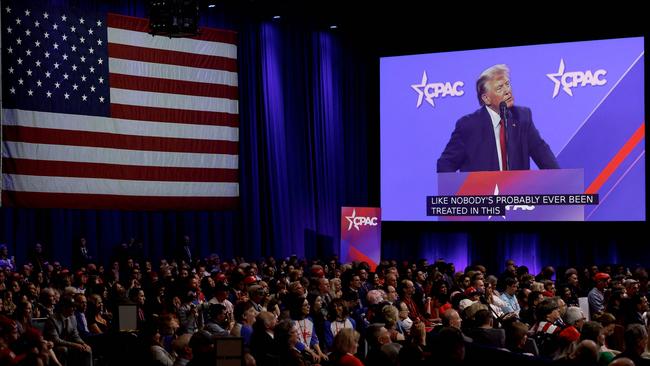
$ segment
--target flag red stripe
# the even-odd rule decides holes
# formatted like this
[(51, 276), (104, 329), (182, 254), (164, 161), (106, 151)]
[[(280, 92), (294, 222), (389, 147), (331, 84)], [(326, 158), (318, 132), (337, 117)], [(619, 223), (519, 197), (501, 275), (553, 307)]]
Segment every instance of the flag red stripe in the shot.
[[(107, 18), (107, 26), (113, 28), (117, 28), (141, 32), (149, 33), (149, 21), (148, 19), (126, 16), (112, 13), (108, 13)], [(237, 33), (229, 30), (222, 30), (200, 27), (200, 35), (188, 38), (192, 39), (228, 43), (233, 44), (237, 43)]]
[(220, 169), (168, 167), (135, 166), (112, 164), (90, 163), (34, 160), (30, 159), (15, 159), (3, 158), (3, 173), (10, 174), (43, 176), (76, 177), (109, 179), (155, 181), (198, 182), (238, 182), (238, 169)]
[(127, 45), (108, 43), (109, 57), (137, 61), (201, 68), (237, 72), (237, 60), (223, 57), (207, 55), (199, 55), (191, 53), (177, 51), (165, 50)]
[(235, 127), (239, 127), (239, 115), (220, 112), (195, 111), (191, 110), (182, 110), (167, 108), (149, 107), (126, 105), (111, 103), (111, 117), (124, 119), (135, 120), (164, 122), (190, 124), (213, 125)]
[(57, 208), (61, 207), (83, 209), (111, 209), (134, 210), (199, 210), (222, 209), (237, 209), (239, 205), (239, 197), (170, 197), (148, 196), (130, 196), (83, 194), (28, 192), (2, 191), (2, 198), (3, 204), (12, 207), (51, 208)]
[(110, 73), (109, 79), (111, 88), (117, 88), (153, 92), (177, 94), (189, 95), (230, 99), (234, 100), (238, 100), (238, 88), (233, 86), (186, 81), (134, 76), (128, 75)]
[(32, 143), (111, 148), (120, 149), (154, 151), (223, 154), (238, 155), (238, 143), (233, 141), (189, 139), (142, 136), (114, 134), (99, 132), (94, 132), (13, 126), (3, 126), (4, 140)]

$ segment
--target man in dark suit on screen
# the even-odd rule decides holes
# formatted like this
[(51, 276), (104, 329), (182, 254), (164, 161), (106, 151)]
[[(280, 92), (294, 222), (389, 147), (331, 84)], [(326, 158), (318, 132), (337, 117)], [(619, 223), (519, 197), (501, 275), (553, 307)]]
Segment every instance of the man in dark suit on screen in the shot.
[[(459, 119), (448, 143), (437, 162), (437, 172), (474, 171), (529, 170), (531, 157), (540, 169), (558, 169), (559, 165), (548, 145), (541, 137), (532, 120), (531, 110), (526, 107), (514, 106), (514, 98), (510, 82), (509, 69), (504, 63), (487, 68), (480, 76), (476, 84), (477, 95), (481, 108), (474, 112)], [(504, 102), (503, 110), (499, 110), (502, 102)], [(502, 112), (505, 112), (505, 123)]]

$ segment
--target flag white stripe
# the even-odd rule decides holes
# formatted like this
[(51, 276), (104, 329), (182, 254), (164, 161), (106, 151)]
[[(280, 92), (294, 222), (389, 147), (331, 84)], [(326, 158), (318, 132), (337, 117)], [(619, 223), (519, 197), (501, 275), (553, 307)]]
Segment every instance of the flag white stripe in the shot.
[(151, 92), (114, 88), (110, 88), (110, 93), (111, 103), (139, 106), (185, 110), (219, 112), (233, 114), (238, 114), (238, 101), (230, 99), (194, 96), (175, 94)]
[(209, 168), (238, 169), (238, 155), (171, 152), (145, 151), (108, 148), (26, 143), (22, 142), (4, 141), (3, 157), (18, 159), (26, 159), (50, 161), (57, 161), (112, 164), (138, 166)]
[(108, 27), (108, 41), (111, 43), (158, 49), (191, 53), (201, 55), (219, 56), (233, 59), (237, 59), (237, 46), (233, 44), (219, 42), (181, 38), (170, 38), (162, 36), (154, 37), (147, 33)]
[(109, 57), (109, 72), (113, 73), (136, 76), (177, 80), (206, 83), (234, 86), (238, 86), (238, 78), (237, 73), (223, 70), (218, 70), (156, 63)]
[(239, 192), (239, 183), (213, 182), (172, 182), (150, 181), (124, 180), (91, 178), (59, 177), (3, 174), (4, 188), (11, 191), (31, 192), (86, 194), (98, 194), (132, 196), (192, 197), (237, 197)]
[(223, 126), (212, 126), (189, 124), (141, 121), (94, 116), (42, 112), (14, 109), (3, 109), (4, 125), (40, 128), (119, 134), (126, 135), (192, 139), (223, 141), (238, 141), (238, 128)]

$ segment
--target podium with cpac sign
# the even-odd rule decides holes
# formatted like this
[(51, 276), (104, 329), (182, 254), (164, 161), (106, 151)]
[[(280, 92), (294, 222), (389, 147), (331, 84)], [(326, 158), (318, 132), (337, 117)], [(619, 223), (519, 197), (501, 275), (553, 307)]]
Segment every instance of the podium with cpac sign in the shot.
[(583, 169), (554, 169), (552, 170), (531, 170), (443, 173), (438, 174), (438, 197), (428, 197), (427, 214), (434, 217), (435, 210), (431, 210), (431, 199), (441, 197), (451, 198), (457, 204), (459, 197), (463, 198), (464, 207), (469, 207), (471, 212), (472, 206), (486, 208), (490, 207), (501, 208), (495, 211), (484, 210), (479, 213), (458, 215), (448, 214), (440, 215), (439, 221), (585, 221), (584, 204), (580, 204), (585, 195)]
[(363, 262), (367, 262), (370, 266), (373, 272), (380, 261), (381, 249), (381, 209), (369, 207), (342, 207), (341, 212), (341, 226), (340, 257), (341, 263), (346, 263), (354, 261)]

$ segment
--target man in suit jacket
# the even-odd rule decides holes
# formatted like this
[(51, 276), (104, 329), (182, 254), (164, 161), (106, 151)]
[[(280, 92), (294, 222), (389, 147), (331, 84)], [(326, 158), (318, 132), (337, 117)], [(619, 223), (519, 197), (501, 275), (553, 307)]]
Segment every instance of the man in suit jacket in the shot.
[[(509, 69), (505, 64), (492, 66), (483, 72), (477, 81), (477, 95), (481, 108), (474, 112), (459, 119), (448, 143), (437, 162), (437, 172), (473, 171), (530, 170), (530, 157), (542, 169), (558, 169), (559, 165), (549, 146), (541, 137), (533, 122), (531, 110), (525, 107), (514, 106), (514, 98), (510, 84)], [(502, 101), (507, 104), (508, 125), (503, 127), (499, 106)], [(505, 128), (505, 146), (508, 153), (504, 156), (501, 141), (501, 128)]]
[(93, 259), (90, 253), (87, 245), (87, 241), (85, 237), (81, 237), (78, 241), (73, 248), (72, 257), (72, 269), (76, 270), (80, 268), (88, 265)]
[(45, 324), (44, 331), (44, 338), (54, 343), (54, 349), (57, 356), (63, 365), (73, 365), (92, 366), (92, 352), (91, 347), (82, 340), (78, 332), (76, 320), (74, 314), (75, 306), (73, 300), (68, 298), (62, 298), (59, 304), (59, 309), (49, 317)]
[(191, 243), (189, 235), (184, 235), (182, 241), (179, 245), (176, 251), (176, 257), (177, 259), (185, 261), (188, 265), (192, 265), (195, 258), (193, 257), (191, 249)]

